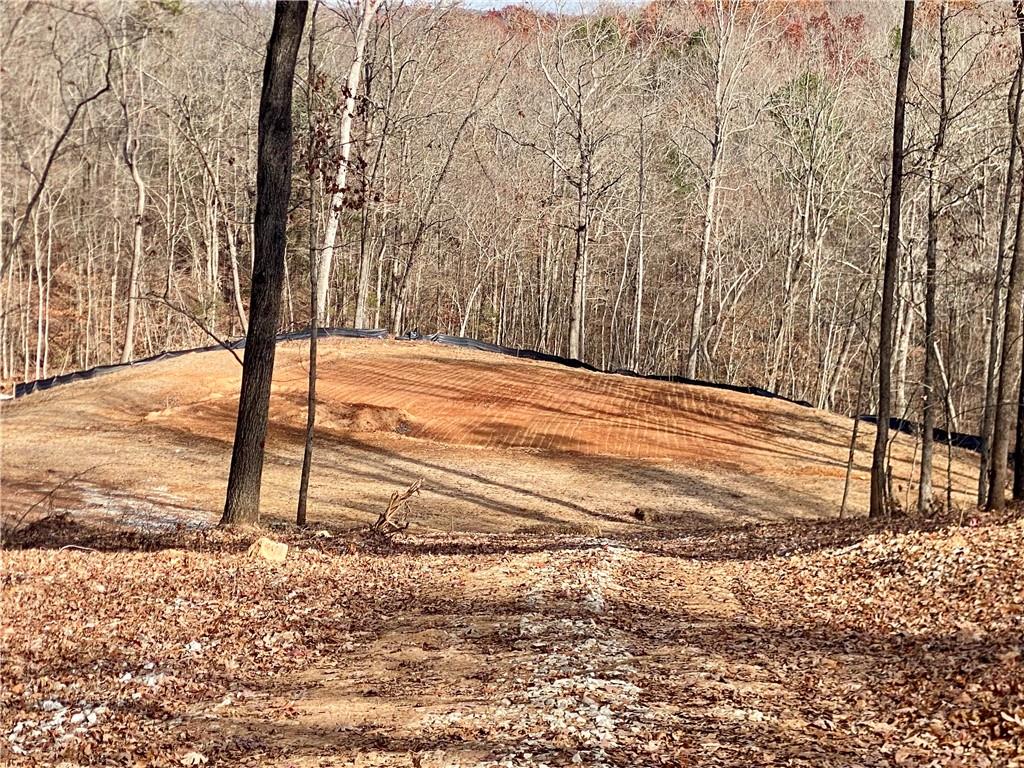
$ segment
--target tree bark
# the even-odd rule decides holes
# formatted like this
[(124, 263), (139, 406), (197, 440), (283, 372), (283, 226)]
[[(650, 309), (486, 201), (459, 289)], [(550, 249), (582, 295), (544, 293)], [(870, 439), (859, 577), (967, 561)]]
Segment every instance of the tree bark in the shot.
[(939, 405), (935, 397), (936, 369), (936, 330), (935, 326), (937, 261), (937, 212), (933, 209), (935, 193), (934, 180), (930, 178), (929, 187), (928, 241), (926, 247), (926, 270), (924, 334), (925, 352), (923, 382), (921, 465), (920, 469), (917, 508), (919, 513), (925, 514), (930, 511), (932, 495), (932, 474), (934, 447), (934, 432), (936, 421), (936, 409)]
[(222, 524), (259, 523), (260, 491), (284, 268), (288, 206), (291, 188), (293, 131), (291, 109), (295, 66), (308, 6), (307, 0), (280, 1), (276, 3), (274, 23), (267, 49), (260, 103), (255, 228), (255, 256), (251, 285), (250, 312), (234, 444)]
[(714, 89), (714, 121), (713, 132), (710, 138), (710, 154), (706, 186), (705, 206), (695, 295), (687, 353), (686, 376), (693, 379), (698, 376), (707, 277), (716, 228), (718, 184), (726, 135), (726, 123), (730, 106), (728, 102), (726, 62), (727, 51), (733, 33), (735, 21), (735, 8), (729, 9), (722, 1), (715, 5), (719, 36), (715, 62)]
[(695, 299), (691, 320), (690, 336), (687, 354), (686, 377), (693, 379), (697, 378), (708, 269), (715, 228), (717, 181), (720, 153), (719, 139), (720, 129), (716, 127), (716, 138), (712, 148), (712, 154), (706, 191), (706, 200), (701, 248), (699, 260)]
[(642, 116), (640, 126), (640, 141), (638, 171), (638, 194), (636, 215), (638, 233), (634, 301), (634, 313), (631, 345), (628, 365), (630, 369), (637, 371), (641, 369), (640, 361), (645, 275), (645, 218), (646, 170), (645, 166), (646, 154), (646, 137)]
[[(139, 127), (133, 124), (128, 111), (126, 76), (124, 69), (125, 57), (121, 56), (122, 99), (121, 104), (125, 121), (125, 137), (122, 149), (124, 161), (130, 173), (136, 192), (133, 227), (132, 254), (129, 269), (127, 314), (120, 362), (124, 364), (130, 362), (134, 356), (134, 344), (139, 292), (139, 276), (143, 254), (143, 220), (146, 203), (146, 186), (139, 169)], [(143, 109), (142, 100), (142, 68), (141, 57), (138, 63), (140, 98), (139, 110)]]
[(990, 462), (988, 496), (985, 508), (996, 512), (1005, 508), (1005, 490), (1007, 479), (1010, 433), (1013, 428), (1013, 418), (1017, 411), (1017, 404), (1009, 399), (1018, 389), (1016, 379), (1020, 374), (1017, 364), (1020, 358), (1021, 305), (1024, 278), (1024, 187), (1022, 183), (1019, 190), (1015, 240), (1009, 267), (1009, 277), (1006, 296), (1003, 339), (999, 363), (994, 425)]
[(904, 148), (906, 90), (911, 54), (911, 44), (915, 4), (913, 0), (906, 0), (904, 7), (894, 111), (891, 184), (889, 207), (889, 221), (883, 277), (880, 321), (877, 429), (872, 461), (869, 517), (876, 518), (882, 517), (886, 509), (886, 454), (891, 403), (891, 372), (893, 337), (893, 309), (899, 246)]
[[(1013, 469), (1012, 498), (1016, 501), (1024, 500), (1024, 374), (1020, 379), (1016, 412), (1017, 418), (1013, 456)], [(1018, 371), (1024, 371), (1024, 345), (1021, 350), (1022, 357)]]
[(146, 202), (146, 188), (138, 169), (137, 151), (133, 150), (125, 156), (130, 157), (129, 166), (136, 189), (136, 204), (134, 214), (132, 257), (130, 263), (128, 281), (128, 306), (123, 345), (120, 361), (122, 364), (130, 362), (134, 356), (134, 342), (139, 292), (139, 274), (141, 267), (143, 244), (143, 219)]
[(589, 164), (585, 158), (581, 163), (577, 204), (577, 211), (575, 237), (575, 255), (573, 263), (569, 331), (569, 344), (568, 357), (582, 361), (584, 353), (584, 327), (585, 320), (587, 251), (589, 235), (590, 205), (590, 171)]
[[(324, 241), (320, 256), (318, 271), (317, 316), (319, 323), (325, 319), (327, 298), (334, 251), (347, 184), (348, 169), (352, 140), (352, 125), (356, 108), (356, 97), (358, 92), (365, 48), (370, 29), (381, 0), (360, 0), (360, 14), (355, 39), (354, 51), (346, 82), (345, 104), (339, 128), (340, 157), (331, 196), (329, 214), (325, 228)], [(357, 299), (357, 313), (356, 326), (361, 327), (360, 319), (365, 322), (365, 311), (366, 297), (363, 297), (361, 313), (359, 309), (360, 303)]]
[(1010, 144), (1000, 211), (1000, 223), (997, 244), (995, 273), (993, 277), (986, 382), (984, 394), (978, 484), (978, 505), (986, 505), (988, 487), (992, 442), (996, 410), (995, 403), (999, 352), (1001, 345), (999, 314), (1001, 293), (1014, 183), (1016, 177), (1015, 168), (1019, 145), (1018, 131), (1022, 99), (1022, 84), (1024, 77), (1024, 46), (1018, 58), (1016, 73), (1009, 94), (1008, 118), (1010, 129)]

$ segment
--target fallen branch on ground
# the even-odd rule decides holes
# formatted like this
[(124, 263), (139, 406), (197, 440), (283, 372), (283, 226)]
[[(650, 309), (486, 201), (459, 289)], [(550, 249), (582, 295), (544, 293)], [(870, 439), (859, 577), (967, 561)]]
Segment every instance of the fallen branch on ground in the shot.
[(408, 516), (409, 508), (409, 501), (413, 495), (418, 495), (422, 485), (422, 479), (419, 479), (403, 491), (393, 492), (386, 510), (380, 514), (377, 520), (371, 527), (371, 532), (386, 536), (406, 530), (409, 526)]
[[(42, 519), (53, 516), (52, 501), (55, 495), (66, 486), (98, 468), (101, 465), (93, 465), (63, 479), (48, 491), (44, 496), (28, 507), (10, 527), (1, 532), (0, 540), (7, 540), (13, 535), (20, 532), (28, 516), (44, 503), (50, 502), (49, 509)], [(66, 514), (66, 510), (61, 510), (58, 515)]]

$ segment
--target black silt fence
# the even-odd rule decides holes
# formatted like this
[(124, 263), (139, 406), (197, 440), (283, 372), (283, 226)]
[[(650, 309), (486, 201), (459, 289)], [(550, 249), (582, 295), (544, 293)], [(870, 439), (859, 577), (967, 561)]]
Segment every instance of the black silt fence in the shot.
[[(224, 343), (189, 349), (164, 352), (128, 363), (103, 365), (80, 371), (71, 372), (29, 382), (20, 383), (15, 386), (14, 397), (17, 398), (35, 392), (78, 381), (87, 380), (129, 368), (134, 368), (190, 354), (226, 349), (231, 350), (244, 349), (246, 339), (242, 338)], [(366, 330), (341, 328), (320, 328), (318, 334), (318, 338), (334, 337), (374, 338), (388, 338), (388, 331), (381, 329)], [(309, 330), (278, 334), (277, 342), (309, 339)]]
[[(945, 445), (949, 443), (953, 446), (976, 452), (980, 452), (982, 444), (981, 436), (966, 433), (950, 432), (936, 427), (933, 433), (935, 442)], [(922, 427), (919, 423), (905, 419), (893, 417), (889, 421), (889, 429), (916, 436), (921, 433)], [(857, 418), (862, 421), (877, 425), (878, 419), (877, 415), (861, 414)]]

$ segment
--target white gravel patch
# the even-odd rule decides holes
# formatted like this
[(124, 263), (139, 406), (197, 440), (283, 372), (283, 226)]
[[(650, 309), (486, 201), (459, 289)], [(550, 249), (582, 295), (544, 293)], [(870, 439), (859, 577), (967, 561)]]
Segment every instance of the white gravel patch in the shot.
[[(529, 652), (529, 667), (505, 683), (508, 691), (488, 713), (453, 713), (427, 718), (423, 724), (427, 729), (466, 724), (495, 733), (495, 740), (508, 745), (507, 752), (475, 764), (476, 768), (540, 768), (551, 763), (564, 764), (567, 754), (573, 764), (602, 768), (612, 765), (608, 752), (619, 744), (620, 735), (639, 733), (654, 717), (643, 705), (632, 657), (621, 641), (622, 633), (599, 620), (617, 589), (616, 574), (635, 553), (609, 541), (598, 539), (585, 541), (584, 548), (565, 557), (559, 555), (535, 571), (533, 582), (522, 599), (526, 610), (516, 626), (507, 628), (516, 649)], [(581, 609), (594, 618), (580, 617)]]

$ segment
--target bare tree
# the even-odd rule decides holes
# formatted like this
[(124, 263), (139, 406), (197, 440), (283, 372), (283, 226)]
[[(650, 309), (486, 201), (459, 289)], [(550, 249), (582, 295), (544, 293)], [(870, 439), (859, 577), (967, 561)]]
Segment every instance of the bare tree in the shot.
[(886, 479), (886, 459), (891, 402), (891, 378), (893, 331), (893, 309), (899, 248), (904, 152), (904, 139), (907, 79), (909, 73), (915, 4), (913, 0), (906, 0), (904, 6), (894, 111), (888, 229), (883, 275), (878, 361), (879, 365), (878, 389), (877, 428), (872, 461), (869, 517), (876, 518), (885, 515), (887, 498)]
[[(136, 53), (131, 79), (135, 80), (134, 85), (129, 85), (128, 16), (121, 14), (121, 40), (118, 52), (120, 83), (118, 96), (124, 124), (124, 134), (121, 146), (122, 159), (130, 175), (135, 191), (135, 205), (132, 211), (132, 249), (129, 264), (127, 312), (120, 363), (127, 363), (133, 359), (136, 331), (136, 322), (140, 297), (139, 280), (143, 257), (144, 218), (147, 200), (147, 188), (140, 169), (141, 155), (141, 129), (145, 106), (145, 81), (142, 64), (142, 50)], [(131, 102), (133, 95), (136, 101), (133, 111)], [(141, 34), (145, 37), (146, 29)]]
[[(609, 172), (609, 147), (618, 130), (611, 118), (617, 106), (622, 86), (637, 63), (630, 59), (617, 30), (605, 24), (585, 20), (580, 27), (565, 25), (556, 26), (549, 40), (538, 37), (538, 65), (551, 94), (550, 130), (542, 142), (501, 129), (506, 136), (541, 153), (574, 193), (572, 223), (574, 252), (570, 270), (570, 291), (568, 321), (568, 356), (583, 360), (586, 347), (586, 313), (590, 247), (594, 214), (601, 200), (622, 179), (622, 173)], [(563, 137), (568, 141), (568, 148), (560, 146)]]
[(980, 506), (987, 503), (992, 454), (991, 449), (997, 409), (997, 391), (999, 380), (999, 362), (1002, 343), (1000, 315), (1001, 298), (1004, 279), (1004, 266), (1009, 228), (1012, 213), (1013, 189), (1016, 177), (1016, 164), (1020, 148), (1019, 127), (1024, 79), (1024, 45), (1022, 43), (1017, 54), (1015, 74), (1010, 89), (1007, 112), (1010, 136), (999, 215), (999, 227), (992, 290), (985, 385), (982, 407), (983, 415), (980, 432), (981, 441), (978, 482), (978, 502)]
[(938, 231), (941, 211), (939, 181), (939, 167), (949, 121), (949, 101), (947, 96), (948, 26), (949, 11), (948, 0), (942, 0), (940, 7), (939, 28), (939, 84), (938, 123), (927, 166), (927, 225), (925, 299), (925, 328), (924, 335), (925, 353), (923, 387), (921, 463), (917, 506), (918, 512), (925, 514), (931, 511), (934, 443), (934, 435), (938, 411), (940, 404), (936, 395), (937, 373), (937, 344), (936, 313)]
[(761, 6), (753, 6), (753, 16), (746, 20), (746, 27), (740, 36), (739, 17), (744, 4), (723, 0), (715, 0), (712, 9), (710, 30), (699, 37), (710, 64), (710, 76), (706, 79), (712, 106), (710, 131), (702, 132), (709, 150), (704, 186), (704, 201), (697, 275), (686, 356), (686, 376), (695, 379), (698, 373), (710, 259), (715, 243), (721, 178), (727, 139), (734, 129), (734, 114), (737, 106), (736, 93), (740, 78), (749, 61), (751, 50), (759, 30), (758, 14)]
[(304, 447), (296, 514), (296, 525), (305, 527), (307, 520), (307, 500), (313, 453), (316, 416), (316, 392), (319, 324), (318, 319), (318, 264), (316, 198), (320, 180), (317, 146), (314, 97), (317, 77), (315, 56), (316, 22), (319, 0), (315, 0), (310, 17), (306, 86), (307, 132), (308, 219), (307, 242), (309, 258), (310, 304), (309, 329), (309, 359), (307, 393), (307, 416)]
[[(323, 188), (284, 266), (282, 326), (305, 325), (313, 259), (304, 258), (306, 225), (315, 225), (320, 248), (331, 212), (340, 213), (324, 313), (342, 322), (446, 332), (565, 354), (570, 346), (591, 363), (663, 374), (687, 372), (698, 282), (702, 287), (696, 371), (703, 379), (759, 385), (839, 412), (858, 413), (875, 394), (858, 380), (870, 318), (872, 261), (885, 248), (889, 182), (875, 160), (889, 151), (892, 125), (876, 104), (892, 98), (883, 61), (896, 61), (890, 28), (896, 13), (860, 4), (785, 5), (781, 24), (765, 4), (708, 2), (557, 16), (519, 9), (484, 13), (464, 8), (380, 4), (366, 41), (348, 142), (338, 142), (361, 8), (318, 13), (316, 117)], [(134, 307), (133, 354), (196, 346), (244, 332), (254, 243), (259, 85), (253, 82), (272, 6), (107, 3), (88, 7), (11, 1), (0, 16), (0, 249), (0, 372), (5, 384), (121, 359), (130, 302)], [(1020, 88), (1006, 89), (1021, 62), (1010, 2), (949, 6), (948, 127), (934, 178), (938, 262), (928, 270), (928, 160), (936, 129), (939, 11), (918, 14), (913, 74), (923, 98), (908, 97), (905, 187), (893, 317), (891, 413), (922, 423), (934, 392), (936, 426), (986, 434), (999, 393), (985, 394), (988, 362), (997, 386), (1002, 347), (989, 351), (1002, 326), (1019, 172), (1018, 144), (1004, 141)], [(719, 15), (736, 12), (723, 77), (732, 81), (711, 206), (707, 186), (714, 138)], [(342, 147), (349, 146), (343, 211), (331, 206)], [(127, 127), (145, 197), (142, 218), (138, 217), (138, 186), (123, 155)], [(101, 89), (110, 50), (112, 86), (80, 108), (59, 148), (52, 150), (78, 104)], [(928, 285), (934, 276), (934, 323), (928, 322)], [(1003, 249), (996, 247), (1006, 209)], [(124, 27), (131, 47), (119, 50)]]
[[(383, 0), (358, 0), (354, 31), (354, 50), (345, 86), (345, 100), (338, 131), (339, 160), (331, 191), (329, 214), (324, 233), (324, 241), (319, 257), (316, 314), (320, 321), (325, 320), (326, 303), (338, 230), (348, 181), (352, 142), (352, 128), (359, 88), (365, 50), (371, 27)], [(364, 294), (357, 304), (355, 326), (364, 327), (366, 323), (366, 296)], [(365, 270), (361, 273), (360, 286), (368, 286), (368, 282), (364, 282)]]
[[(108, 39), (105, 66), (103, 72), (103, 82), (91, 92), (83, 93), (74, 103), (65, 118), (63, 125), (48, 149), (42, 167), (37, 173), (33, 171), (35, 183), (22, 212), (16, 218), (10, 241), (5, 249), (0, 237), (0, 276), (6, 271), (6, 255), (15, 251), (20, 243), (25, 230), (25, 226), (30, 220), (36, 205), (45, 189), (55, 162), (59, 156), (63, 145), (70, 135), (83, 111), (92, 103), (99, 99), (112, 88), (111, 75), (116, 46)], [(15, 34), (22, 16), (16, 16), (9, 35), (12, 39)], [(23, 13), (27, 12), (30, 6), (25, 6)]]

